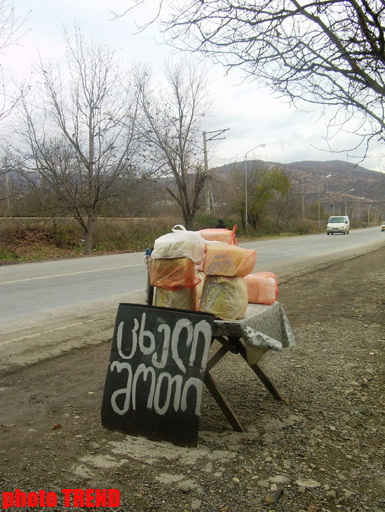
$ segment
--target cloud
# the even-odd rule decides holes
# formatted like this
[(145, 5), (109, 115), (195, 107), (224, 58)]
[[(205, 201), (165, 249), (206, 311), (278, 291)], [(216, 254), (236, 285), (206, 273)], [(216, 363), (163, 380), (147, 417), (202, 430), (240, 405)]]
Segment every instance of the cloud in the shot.
[[(248, 156), (286, 163), (296, 160), (323, 160), (347, 158), (344, 149), (354, 146), (357, 140), (354, 136), (341, 132), (333, 138), (329, 145), (326, 141), (328, 118), (323, 116), (321, 107), (308, 108), (304, 111), (297, 111), (286, 101), (275, 98), (269, 90), (259, 87), (255, 83), (243, 81), (237, 72), (224, 76), (226, 70), (218, 65), (210, 65), (210, 74), (212, 78), (211, 93), (215, 98), (215, 108), (213, 114), (207, 118), (207, 124), (201, 128), (205, 131), (230, 128), (225, 134), (225, 140), (209, 145), (209, 159), (211, 165), (219, 165), (224, 162), (243, 159), (246, 152), (263, 142), (266, 146), (257, 150)], [(30, 68), (40, 50), (42, 55), (57, 60), (64, 57), (63, 26), (72, 27), (75, 21), (79, 24), (86, 38), (106, 42), (118, 51), (119, 56), (128, 64), (139, 62), (150, 63), (159, 70), (167, 57), (180, 58), (182, 54), (173, 52), (171, 48), (162, 43), (163, 39), (159, 26), (156, 22), (138, 34), (138, 26), (142, 26), (156, 16), (158, 2), (146, 2), (124, 16), (113, 21), (112, 11), (123, 13), (127, 6), (127, 0), (68, 0), (57, 2), (50, 0), (17, 0), (16, 11), (21, 18), (32, 9), (31, 15), (26, 25), (29, 31), (20, 42), (19, 46), (9, 49), (2, 62), (9, 72), (13, 71), (18, 76)], [(375, 169), (382, 167), (382, 145), (374, 142), (369, 155), (361, 165)], [(328, 150), (331, 149), (344, 152), (336, 154)], [(353, 160), (353, 154), (348, 157)]]

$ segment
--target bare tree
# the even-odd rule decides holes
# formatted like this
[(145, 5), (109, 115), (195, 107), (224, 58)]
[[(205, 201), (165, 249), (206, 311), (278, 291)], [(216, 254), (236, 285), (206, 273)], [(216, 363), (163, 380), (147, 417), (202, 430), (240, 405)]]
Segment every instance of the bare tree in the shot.
[(239, 68), (249, 77), (262, 84), (266, 84), (276, 92), (287, 96), (296, 103), (303, 101), (336, 107), (330, 122), (336, 127), (353, 118), (362, 128), (362, 141), (368, 142), (374, 137), (384, 138), (385, 122), (385, 0), (255, 0), (251, 3), (240, 0), (190, 0), (181, 4), (173, 4), (173, 15), (165, 22), (173, 42), (183, 47), (204, 52), (230, 69)]
[(181, 211), (186, 227), (191, 230), (199, 205), (199, 198), (207, 177), (203, 167), (203, 152), (199, 145), (201, 134), (201, 122), (208, 112), (210, 103), (207, 97), (206, 82), (203, 70), (186, 63), (181, 63), (166, 67), (166, 84), (155, 86), (154, 80), (147, 71), (143, 70), (139, 75), (138, 86), (141, 109), (144, 120), (141, 135), (147, 146), (146, 161), (152, 172), (162, 175), (168, 192), (177, 203)]
[[(19, 19), (15, 12), (14, 3), (7, 0), (0, 0), (0, 55), (4, 55), (9, 47), (15, 45), (23, 36), (22, 28), (27, 18)], [(11, 77), (6, 78), (3, 67), (0, 61), (0, 121), (4, 119), (12, 110), (19, 99), (19, 96), (13, 86), (13, 82)]]
[[(5, 0), (0, 0), (0, 56), (4, 55), (9, 47), (15, 45), (23, 35), (22, 28), (26, 18), (20, 19), (16, 16), (13, 2)], [(20, 98), (16, 91), (12, 77), (6, 77), (0, 57), (0, 122), (4, 120), (12, 111)], [(0, 202), (5, 204), (5, 213), (7, 216), (11, 215), (11, 200), (13, 195), (11, 190), (10, 181), (10, 169), (7, 163), (6, 149), (5, 154), (0, 170), (0, 177), (4, 176), (4, 188), (0, 186)]]
[(53, 65), (39, 61), (38, 70), (41, 80), (37, 85), (37, 94), (33, 97), (25, 92), (22, 102), (22, 117), (25, 127), (22, 132), (22, 139), (29, 151), (19, 150), (19, 165), (26, 171), (38, 173), (40, 177), (48, 183), (60, 201), (62, 211), (75, 217), (84, 230), (84, 251), (86, 255), (92, 250), (95, 221), (102, 205), (114, 192), (114, 185), (121, 176), (134, 171), (134, 156), (137, 148), (136, 144), (135, 127), (138, 104), (137, 99), (130, 88), (127, 76), (121, 70), (115, 58), (114, 52), (104, 44), (86, 44), (79, 30), (75, 29), (73, 39), (66, 35), (67, 45), (67, 63), (62, 75)]

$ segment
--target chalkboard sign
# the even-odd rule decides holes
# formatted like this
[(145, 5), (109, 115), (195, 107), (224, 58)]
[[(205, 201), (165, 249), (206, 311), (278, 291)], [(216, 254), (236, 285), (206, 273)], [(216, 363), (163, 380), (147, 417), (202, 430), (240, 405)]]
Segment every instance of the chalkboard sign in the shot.
[(102, 407), (102, 423), (106, 428), (119, 430), (134, 435), (142, 435), (154, 440), (167, 440), (182, 446), (196, 446), (199, 426), (200, 409), (207, 357), (210, 346), (214, 316), (204, 313), (151, 306), (132, 304), (119, 304), (112, 345), (110, 361), (106, 378)]

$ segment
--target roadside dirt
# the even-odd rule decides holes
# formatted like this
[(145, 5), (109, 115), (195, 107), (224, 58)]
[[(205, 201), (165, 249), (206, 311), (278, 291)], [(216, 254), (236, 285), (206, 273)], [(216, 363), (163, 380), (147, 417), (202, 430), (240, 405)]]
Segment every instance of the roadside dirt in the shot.
[[(297, 347), (266, 355), (260, 364), (287, 399), (287, 403), (277, 402), (238, 356), (227, 355), (214, 371), (216, 380), (247, 429), (244, 433), (235, 433), (208, 392), (204, 390), (198, 448), (183, 448), (107, 430), (100, 425), (100, 409), (110, 349), (113, 326), (106, 330), (102, 341), (90, 341), (90, 345), (26, 367), (6, 371), (0, 379), (0, 492), (19, 490), (26, 492), (43, 490), (58, 493), (58, 505), (50, 510), (65, 510), (61, 489), (111, 488), (120, 490), (120, 511), (133, 512), (156, 511), (248, 512), (252, 511), (305, 512), (381, 512), (385, 506), (385, 247), (373, 252), (281, 284), (279, 299), (285, 309), (297, 341)], [(74, 332), (69, 329), (64, 333), (69, 340)]]

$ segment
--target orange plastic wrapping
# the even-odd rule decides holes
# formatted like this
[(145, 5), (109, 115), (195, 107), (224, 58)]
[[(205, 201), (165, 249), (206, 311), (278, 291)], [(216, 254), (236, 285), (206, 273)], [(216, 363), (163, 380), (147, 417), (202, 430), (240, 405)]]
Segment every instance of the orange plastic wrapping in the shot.
[(247, 286), (248, 296), (248, 302), (269, 305), (273, 304), (276, 300), (278, 296), (278, 281), (276, 275), (270, 272), (261, 272), (248, 275), (245, 278)]
[(189, 288), (194, 287), (201, 281), (196, 275), (194, 262), (188, 258), (158, 258), (156, 259), (150, 258), (149, 263), (149, 268), (150, 284), (155, 287), (166, 288), (164, 289), (175, 290), (182, 288)]
[(252, 272), (256, 261), (257, 256), (255, 250), (251, 249), (246, 249), (234, 246), (215, 244), (206, 244), (206, 251), (204, 263), (204, 274), (213, 275), (235, 277), (244, 277)]
[(211, 276), (206, 275), (204, 281), (202, 293), (200, 301), (200, 310), (211, 313), (223, 320), (230, 321), (244, 317), (245, 315), (248, 303), (247, 288), (245, 279), (241, 277), (233, 277)]
[(177, 309), (194, 310), (198, 309), (197, 295), (196, 288), (194, 287), (192, 288), (184, 288), (176, 290), (172, 290), (160, 288), (156, 289), (154, 301), (154, 305), (157, 306), (167, 307)]
[(211, 228), (203, 229), (198, 231), (203, 239), (210, 241), (219, 241), (224, 242), (230, 245), (238, 245), (235, 236), (235, 232), (237, 228), (235, 224), (232, 230), (219, 228)]

